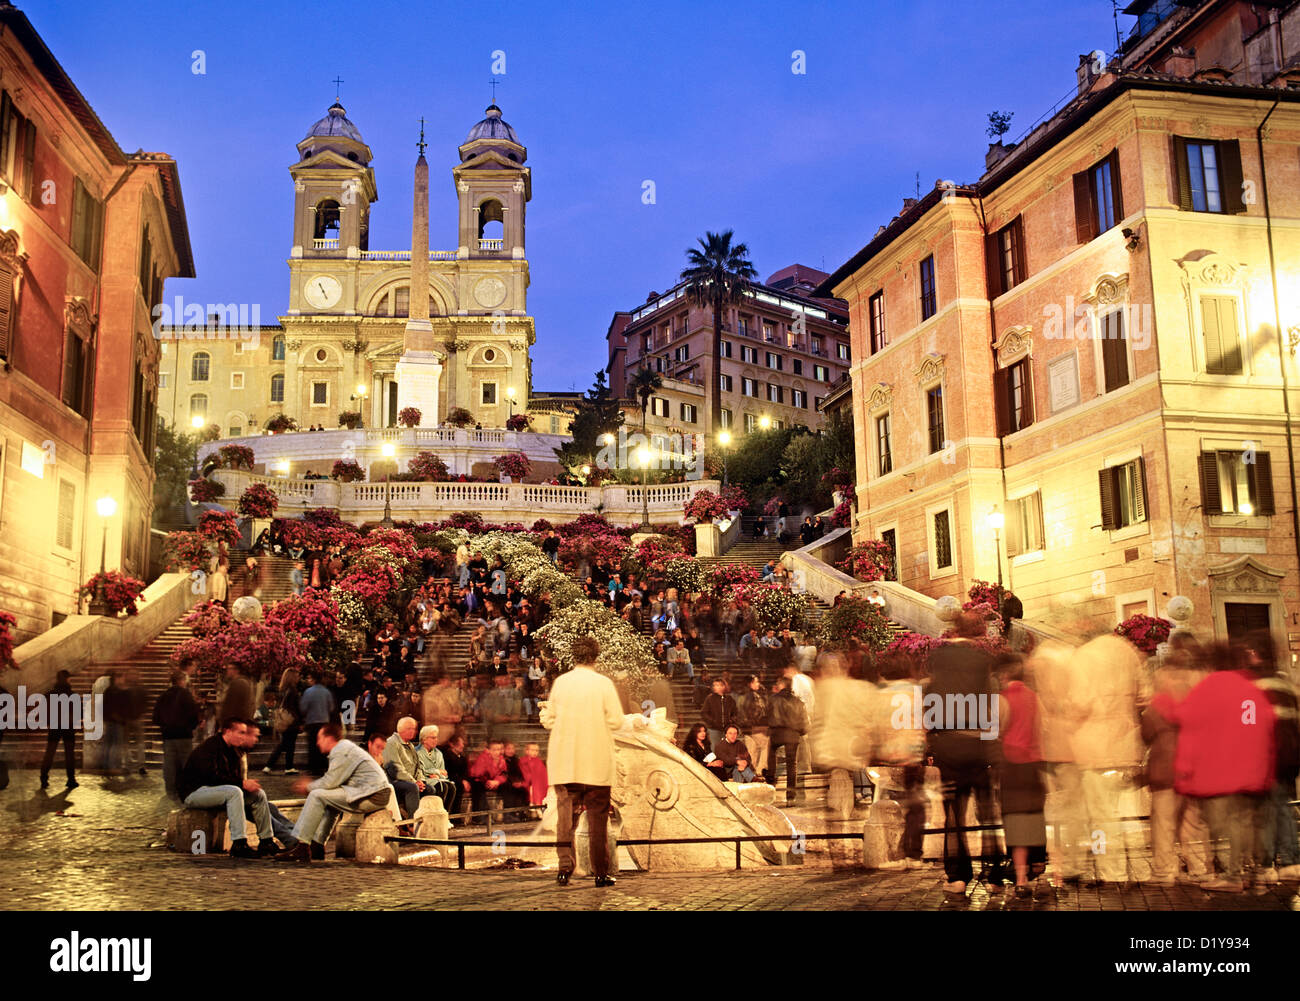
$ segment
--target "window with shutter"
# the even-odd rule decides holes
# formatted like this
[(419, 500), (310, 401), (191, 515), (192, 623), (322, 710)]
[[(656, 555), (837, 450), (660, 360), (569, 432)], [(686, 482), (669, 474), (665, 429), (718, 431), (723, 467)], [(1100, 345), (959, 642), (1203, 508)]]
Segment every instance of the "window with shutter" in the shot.
[(26, 123), (23, 147), (23, 168), (19, 188), (19, 194), (30, 203), (34, 186), (34, 167), (36, 136), (36, 124), (29, 119)]
[(1243, 372), (1241, 342), (1238, 318), (1237, 300), (1230, 296), (1207, 296), (1200, 297), (1206, 357), (1206, 373), (1213, 374), (1239, 375)]
[(7, 368), (12, 358), (13, 350), (14, 305), (13, 286), (13, 270), (7, 261), (0, 260), (0, 358), (4, 359)]
[(1117, 491), (1115, 485), (1115, 467), (1099, 470), (1099, 483), (1102, 529), (1110, 531), (1120, 528), (1117, 515), (1118, 507)]
[(1243, 185), (1243, 174), (1239, 142), (1235, 140), (1227, 140), (1216, 143), (1218, 158), (1220, 165), (1220, 177), (1222, 188), (1222, 211), (1231, 214), (1245, 213)]
[(1270, 516), (1275, 514), (1274, 494), (1271, 467), (1271, 458), (1268, 453), (1256, 452), (1251, 485), (1254, 514), (1261, 516)]
[(1202, 452), (1199, 457), (1199, 463), (1201, 480), (1203, 513), (1207, 515), (1216, 515), (1223, 514), (1222, 499), (1219, 477), (1219, 464), (1217, 452)]
[(985, 257), (987, 292), (989, 299), (995, 299), (1007, 290), (1003, 287), (1001, 272), (999, 266), (999, 236), (996, 232), (985, 237)]
[(892, 472), (892, 460), (890, 415), (886, 413), (877, 418), (876, 423), (877, 437), (878, 475), (884, 476)]
[(1109, 392), (1129, 384), (1128, 355), (1123, 310), (1116, 310), (1104, 315), (1101, 322), (1103, 368), (1105, 391)]
[(73, 549), (75, 535), (76, 485), (65, 479), (60, 479), (57, 505), (55, 542), (60, 549), (69, 550)]
[(942, 570), (952, 567), (952, 547), (951, 530), (948, 511), (944, 510), (935, 513), (933, 520), (934, 563), (936, 568)]
[(1090, 242), (1097, 234), (1095, 227), (1095, 217), (1092, 198), (1092, 187), (1090, 181), (1090, 171), (1082, 171), (1073, 175), (1073, 184), (1075, 208), (1076, 234), (1076, 241), (1081, 244)]
[[(920, 262), (921, 317), (923, 321), (933, 317), (937, 311), (937, 301), (934, 257), (932, 255)], [(844, 360), (848, 360), (847, 345), (842, 345), (845, 349), (841, 356)]]
[(1011, 433), (1008, 403), (1009, 397), (1008, 385), (1009, 369), (1001, 368), (994, 371), (994, 399), (997, 434), (1001, 437)]
[(1177, 200), (1181, 210), (1189, 211), (1193, 209), (1190, 172), (1190, 166), (1187, 140), (1180, 137), (1173, 137), (1174, 175), (1177, 180)]
[(1137, 459), (1113, 468), (1115, 508), (1117, 527), (1121, 528), (1146, 521), (1146, 497), (1143, 459)]
[(944, 446), (945, 434), (942, 390), (942, 386), (935, 386), (927, 391), (927, 408), (929, 439), (929, 452), (933, 454), (942, 450)]

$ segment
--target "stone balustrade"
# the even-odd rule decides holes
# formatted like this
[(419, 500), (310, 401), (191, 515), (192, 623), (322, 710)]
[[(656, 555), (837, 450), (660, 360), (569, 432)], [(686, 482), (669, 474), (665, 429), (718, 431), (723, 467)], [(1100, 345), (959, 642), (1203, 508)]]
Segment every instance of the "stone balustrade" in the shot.
[(336, 508), (343, 520), (358, 524), (379, 520), (387, 501), (395, 519), (422, 522), (442, 520), (456, 511), (475, 511), (491, 522), (532, 522), (543, 517), (553, 521), (570, 521), (582, 514), (601, 512), (614, 524), (639, 523), (642, 512), (642, 490), (652, 524), (683, 524), (683, 509), (688, 500), (701, 490), (717, 491), (719, 482), (708, 480), (643, 487), (616, 485), (600, 487), (562, 486), (543, 484), (477, 482), (370, 482), (342, 483), (331, 480), (303, 480), (225, 469), (214, 471), (213, 477), (227, 488), (222, 502), (233, 509), (241, 493), (254, 483), (265, 484), (279, 497), (278, 516), (290, 517), (316, 507)]

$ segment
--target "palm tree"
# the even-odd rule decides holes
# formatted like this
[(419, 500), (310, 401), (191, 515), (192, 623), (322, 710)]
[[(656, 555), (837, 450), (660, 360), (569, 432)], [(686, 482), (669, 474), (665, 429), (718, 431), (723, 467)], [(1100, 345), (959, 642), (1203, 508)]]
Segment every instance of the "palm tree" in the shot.
[(650, 399), (656, 391), (663, 387), (663, 379), (659, 374), (647, 367), (643, 367), (633, 374), (628, 386), (634, 397), (640, 401), (642, 413), (642, 434), (646, 435), (647, 419), (647, 411)]
[(748, 257), (748, 247), (744, 244), (732, 244), (733, 230), (720, 233), (706, 232), (705, 238), (698, 241), (702, 249), (688, 248), (686, 254), (690, 265), (681, 272), (681, 279), (687, 283), (686, 292), (688, 299), (693, 305), (712, 308), (714, 333), (712, 350), (711, 431), (716, 434), (721, 428), (721, 390), (720, 385), (722, 313), (724, 307), (740, 302), (757, 273)]

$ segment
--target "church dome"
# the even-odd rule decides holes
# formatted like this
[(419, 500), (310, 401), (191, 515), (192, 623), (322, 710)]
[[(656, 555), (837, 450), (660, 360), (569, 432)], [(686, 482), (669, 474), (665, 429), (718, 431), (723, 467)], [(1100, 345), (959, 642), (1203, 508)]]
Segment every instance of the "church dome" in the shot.
[(466, 140), (466, 144), (480, 139), (503, 139), (513, 143), (520, 144), (517, 135), (512, 127), (501, 118), (501, 109), (493, 103), (485, 110), (485, 117), (470, 130)]
[(362, 144), (363, 140), (358, 128), (346, 117), (346, 111), (341, 104), (336, 101), (328, 110), (327, 115), (315, 123), (308, 132), (308, 137), (344, 137)]

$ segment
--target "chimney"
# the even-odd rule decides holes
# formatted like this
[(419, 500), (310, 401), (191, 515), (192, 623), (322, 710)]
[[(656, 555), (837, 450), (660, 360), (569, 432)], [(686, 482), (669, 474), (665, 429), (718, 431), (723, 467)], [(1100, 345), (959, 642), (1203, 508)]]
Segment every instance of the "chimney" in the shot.
[(1196, 67), (1195, 53), (1193, 49), (1175, 45), (1171, 50), (1170, 54), (1165, 60), (1162, 71), (1170, 75), (1185, 79), (1192, 77)]
[(1088, 54), (1079, 56), (1079, 61), (1076, 71), (1079, 97), (1086, 94), (1101, 75), (1106, 71), (1106, 54), (1100, 50), (1095, 50)]
[(986, 155), (986, 171), (990, 170), (1007, 157), (1010, 153), (1016, 149), (1016, 145), (1014, 144), (1007, 146), (1000, 141), (989, 145)]
[(915, 206), (918, 202), (918, 200), (914, 198), (903, 198), (903, 211), (906, 212)]

